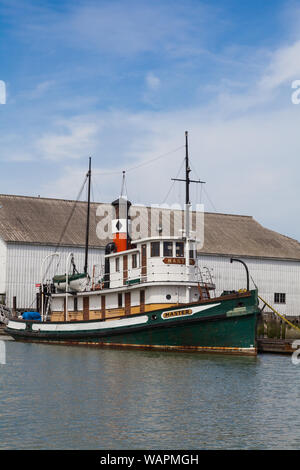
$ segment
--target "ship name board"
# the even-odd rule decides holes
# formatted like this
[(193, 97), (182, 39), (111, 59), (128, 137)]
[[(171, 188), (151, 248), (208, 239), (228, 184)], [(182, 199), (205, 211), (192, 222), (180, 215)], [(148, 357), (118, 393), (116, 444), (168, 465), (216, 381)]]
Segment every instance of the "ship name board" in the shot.
[[(162, 259), (165, 264), (179, 264), (183, 265), (186, 263), (186, 259), (181, 257), (176, 258), (170, 257), (166, 257)], [(190, 259), (189, 262), (190, 265), (194, 265), (195, 264), (195, 260), (194, 259)]]
[(163, 312), (162, 314), (162, 318), (165, 319), (181, 316), (190, 315), (193, 313), (192, 310), (193, 309), (184, 309), (182, 310), (171, 311)]

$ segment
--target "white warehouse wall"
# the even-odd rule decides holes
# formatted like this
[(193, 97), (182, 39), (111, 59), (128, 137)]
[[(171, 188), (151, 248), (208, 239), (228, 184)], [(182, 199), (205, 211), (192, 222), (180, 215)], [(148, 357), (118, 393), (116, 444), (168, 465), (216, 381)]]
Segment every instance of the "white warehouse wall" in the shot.
[[(238, 257), (247, 264), (249, 272), (258, 288), (259, 294), (262, 297), (280, 313), (288, 315), (300, 315), (300, 262), (296, 261), (261, 259), (257, 259)], [(230, 264), (230, 257), (203, 255), (199, 257), (199, 266), (206, 266), (212, 270), (216, 287), (216, 294), (218, 295), (224, 290), (237, 290), (246, 287), (246, 272), (244, 266), (240, 263), (234, 262)], [(286, 304), (274, 304), (274, 293), (286, 293)], [(255, 287), (250, 276), (250, 289)], [(266, 306), (265, 311), (271, 311)], [(261, 307), (264, 304), (260, 303)]]
[[(49, 246), (25, 244), (7, 244), (7, 251), (6, 282), (6, 302), (8, 307), (12, 307), (13, 300), (13, 296), (17, 296), (17, 308), (36, 308), (36, 284), (41, 282), (41, 266), (43, 261), (46, 256), (55, 252), (54, 247)], [(45, 262), (43, 271), (46, 272), (48, 263), (52, 262), (44, 280), (50, 279), (56, 274), (64, 274), (66, 269), (66, 261), (69, 253), (73, 253), (76, 266), (79, 272), (83, 272), (85, 253), (85, 249), (76, 247), (61, 247), (56, 251), (61, 254), (59, 266), (57, 270), (58, 257), (52, 257)], [(100, 274), (100, 265), (102, 264), (104, 253), (104, 249), (98, 249), (90, 248), (88, 259), (88, 272), (92, 277), (93, 266), (97, 265), (96, 270), (96, 274)]]

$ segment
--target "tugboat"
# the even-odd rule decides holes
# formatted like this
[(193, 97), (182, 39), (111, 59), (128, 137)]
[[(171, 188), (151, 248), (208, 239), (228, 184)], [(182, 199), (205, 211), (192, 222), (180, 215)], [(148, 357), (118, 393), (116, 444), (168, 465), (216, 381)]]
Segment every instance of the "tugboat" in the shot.
[[(96, 282), (91, 283), (90, 278), (76, 290), (76, 282), (70, 287), (67, 274), (55, 278), (51, 288), (51, 319), (44, 318), (40, 321), (19, 319), (9, 321), (5, 331), (16, 340), (59, 344), (86, 345), (164, 350), (192, 351), (252, 355), (257, 355), (256, 334), (256, 319), (259, 312), (257, 289), (250, 290), (248, 270), (246, 264), (247, 287), (238, 291), (225, 291), (219, 296), (214, 295), (216, 287), (209, 270), (202, 270), (197, 259), (196, 242), (189, 229), (189, 187), (190, 183), (187, 138), (186, 134), (186, 199), (186, 209), (187, 213), (184, 233), (177, 237), (164, 237), (159, 235), (142, 239), (130, 240), (130, 203), (122, 190), (120, 197), (112, 203), (116, 217), (112, 222), (113, 241), (107, 244), (105, 251), (103, 271), (102, 277)], [(89, 205), (88, 201), (86, 257), (84, 273), (87, 277), (87, 268)], [(71, 282), (81, 280), (81, 275), (73, 272), (70, 276)], [(89, 179), (92, 174), (89, 168)]]

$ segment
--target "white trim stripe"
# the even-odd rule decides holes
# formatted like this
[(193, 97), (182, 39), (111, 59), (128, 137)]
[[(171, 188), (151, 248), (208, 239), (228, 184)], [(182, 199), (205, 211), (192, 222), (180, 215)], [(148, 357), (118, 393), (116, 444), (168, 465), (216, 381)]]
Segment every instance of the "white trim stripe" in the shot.
[(140, 317), (112, 320), (104, 322), (93, 322), (83, 323), (75, 322), (63, 324), (53, 323), (54, 324), (49, 323), (45, 324), (46, 323), (34, 323), (32, 326), (32, 330), (35, 331), (48, 332), (52, 331), (56, 332), (79, 331), (103, 330), (121, 327), (125, 327), (138, 325), (147, 323), (149, 317), (145, 315)]
[(26, 323), (17, 322), (13, 321), (9, 321), (7, 325), (7, 329), (8, 328), (19, 330), (25, 330), (26, 328)]

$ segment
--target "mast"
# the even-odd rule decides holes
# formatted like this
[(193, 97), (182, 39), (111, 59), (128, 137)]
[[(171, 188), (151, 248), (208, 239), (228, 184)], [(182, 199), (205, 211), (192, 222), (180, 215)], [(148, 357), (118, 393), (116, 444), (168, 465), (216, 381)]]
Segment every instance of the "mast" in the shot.
[(185, 131), (185, 143), (186, 155), (185, 159), (186, 175), (186, 195), (185, 216), (186, 219), (185, 224), (186, 237), (187, 241), (190, 235), (190, 217), (189, 219), (190, 213), (190, 204), (189, 187), (190, 183), (189, 174), (190, 172), (188, 150), (188, 133), (189, 132)]
[(186, 239), (188, 239), (190, 235), (190, 230), (189, 223), (190, 221), (189, 216), (191, 203), (190, 202), (190, 183), (205, 183), (204, 181), (196, 180), (192, 180), (189, 178), (189, 174), (191, 171), (189, 164), (188, 138), (188, 131), (185, 131), (185, 179), (172, 178), (173, 181), (183, 181), (187, 184), (185, 184), (186, 189), (185, 206), (185, 235)]
[(85, 252), (85, 256), (84, 273), (87, 274), (88, 262), (88, 252), (89, 238), (89, 234), (90, 214), (90, 202), (91, 182), (91, 157), (89, 157), (89, 169), (87, 174), (88, 180), (88, 201), (87, 214), (86, 233)]
[(185, 159), (186, 177), (186, 205), (188, 205), (190, 204), (189, 187), (190, 183), (189, 174), (191, 170), (190, 169), (189, 165), (188, 146), (188, 131), (185, 131), (185, 144), (186, 154)]

